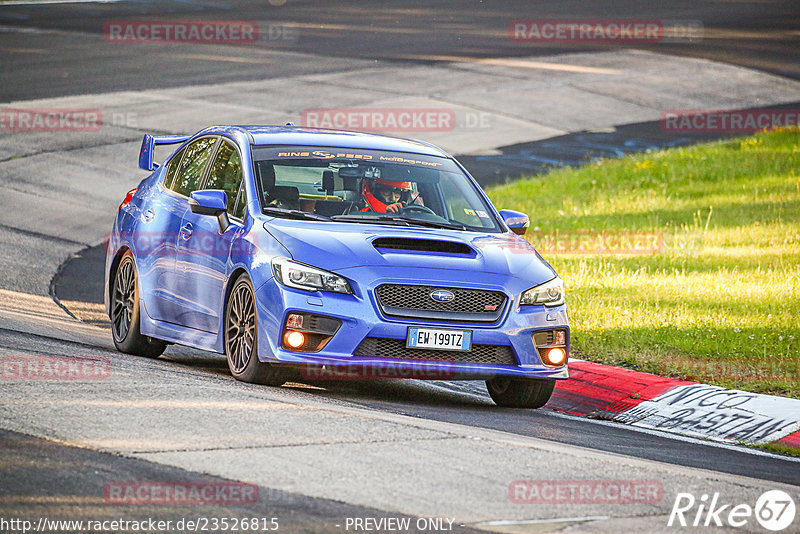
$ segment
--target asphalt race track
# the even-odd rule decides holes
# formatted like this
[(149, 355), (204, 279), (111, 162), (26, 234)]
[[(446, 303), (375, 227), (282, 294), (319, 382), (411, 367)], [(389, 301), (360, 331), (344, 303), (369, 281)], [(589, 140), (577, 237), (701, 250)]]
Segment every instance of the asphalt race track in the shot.
[[(654, 19), (699, 24), (703, 29), (703, 38), (642, 45), (642, 49), (710, 59), (800, 78), (797, 51), (800, 47), (797, 25), (800, 8), (793, 0), (775, 0), (766, 2), (710, 1), (641, 2), (626, 0), (612, 3), (572, 2), (451, 0), (423, 3), (380, 0), (367, 3), (356, 0), (320, 3), (307, 0), (265, 1), (216, 1), (186, 2), (158, 0), (150, 1), (52, 5), (45, 7), (7, 6), (0, 13), (0, 24), (15, 27), (63, 30), (43, 40), (34, 33), (24, 35), (0, 34), (0, 69), (18, 74), (0, 81), (0, 91), (5, 101), (125, 89), (159, 88), (227, 80), (250, 80), (298, 73), (301, 67), (290, 61), (268, 61), (273, 51), (292, 51), (341, 58), (406, 60), (413, 63), (442, 61), (449, 57), (479, 58), (545, 56), (587, 50), (587, 44), (520, 43), (509, 40), (509, 21), (535, 19)], [(90, 41), (77, 42), (69, 38), (73, 34), (102, 35), (104, 24), (111, 20), (183, 20), (195, 18), (210, 20), (252, 20), (276, 28), (262, 46), (236, 52), (247, 60), (227, 59), (225, 53), (182, 54), (174, 47), (94, 47)], [(618, 44), (601, 44), (588, 49), (603, 50), (618, 48)], [(278, 32), (277, 27), (290, 29), (289, 33)]]
[[(281, 532), (362, 532), (379, 523), (381, 531), (536, 532), (672, 532), (667, 523), (678, 493), (719, 494), (720, 503), (753, 505), (766, 490), (783, 489), (800, 504), (800, 459), (541, 410), (497, 409), (481, 382), (367, 381), (315, 382), (300, 379), (277, 389), (235, 382), (222, 356), (173, 346), (159, 359), (137, 358), (115, 352), (102, 308), (103, 240), (123, 195), (144, 176), (135, 166), (142, 133), (190, 133), (210, 123), (279, 123), (299, 120), (306, 109), (328, 107), (439, 107), (452, 110), (459, 122), (453, 131), (408, 134), (445, 146), (486, 184), (564, 164), (578, 165), (599, 157), (718, 138), (717, 134), (666, 134), (658, 126), (661, 112), (672, 109), (799, 108), (800, 92), (800, 5), (796, 2), (615, 2), (613, 8), (593, 2), (314, 2), (297, 0), (188, 2), (162, 0), (40, 4), (0, 1), (0, 112), (6, 109), (95, 109), (104, 117), (97, 131), (0, 131), (0, 359), (64, 358), (110, 370), (90, 381), (0, 380), (0, 532), (17, 532), (2, 520), (144, 520), (183, 521), (200, 518), (261, 518), (260, 530), (271, 530), (274, 517)], [(520, 43), (509, 39), (509, 21), (535, 18), (675, 20), (702, 32), (689, 38), (641, 45)], [(254, 45), (112, 44), (103, 37), (105, 23), (123, 20), (256, 20), (266, 36)], [(624, 504), (565, 502), (547, 505), (514, 502), (509, 489), (518, 480), (650, 481), (663, 491), (655, 500)], [(253, 501), (177, 504), (116, 502), (112, 491), (127, 484), (175, 485), (240, 485), (256, 493)], [(87, 531), (76, 526), (60, 528), (46, 524), (39, 531)], [(409, 530), (390, 527), (409, 520)], [(752, 518), (745, 531), (760, 530)], [(171, 526), (169, 531), (201, 530)]]

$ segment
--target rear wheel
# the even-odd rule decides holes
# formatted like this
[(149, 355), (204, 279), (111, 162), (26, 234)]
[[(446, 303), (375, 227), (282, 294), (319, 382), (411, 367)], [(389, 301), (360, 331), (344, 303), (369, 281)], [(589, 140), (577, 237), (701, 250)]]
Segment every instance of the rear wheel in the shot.
[(535, 409), (544, 406), (549, 400), (555, 385), (555, 380), (545, 379), (526, 379), (502, 377), (496, 377), (486, 381), (487, 389), (491, 397), (497, 405), (504, 407), (525, 408)]
[(279, 386), (286, 382), (287, 378), (286, 371), (277, 364), (264, 363), (258, 360), (257, 349), (257, 324), (254, 292), (250, 278), (247, 274), (242, 274), (235, 283), (227, 301), (225, 313), (225, 351), (230, 372), (237, 380), (274, 386)]
[(162, 354), (166, 347), (166, 343), (140, 334), (140, 307), (137, 275), (133, 256), (130, 251), (126, 251), (116, 270), (112, 289), (111, 308), (112, 333), (116, 348), (121, 352), (148, 357), (156, 357)]

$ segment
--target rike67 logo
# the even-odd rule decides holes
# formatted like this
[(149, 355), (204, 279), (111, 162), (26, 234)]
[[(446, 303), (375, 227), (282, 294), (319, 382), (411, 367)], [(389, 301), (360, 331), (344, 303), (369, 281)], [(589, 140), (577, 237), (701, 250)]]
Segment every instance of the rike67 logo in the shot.
[(780, 490), (771, 490), (762, 494), (757, 500), (754, 507), (746, 503), (736, 504), (722, 501), (718, 492), (712, 495), (704, 494), (698, 500), (692, 493), (678, 493), (668, 520), (668, 526), (697, 527), (707, 527), (711, 526), (741, 528), (752, 531), (754, 518), (761, 527), (770, 531), (782, 531), (793, 525), (796, 512), (795, 502), (789, 494)]

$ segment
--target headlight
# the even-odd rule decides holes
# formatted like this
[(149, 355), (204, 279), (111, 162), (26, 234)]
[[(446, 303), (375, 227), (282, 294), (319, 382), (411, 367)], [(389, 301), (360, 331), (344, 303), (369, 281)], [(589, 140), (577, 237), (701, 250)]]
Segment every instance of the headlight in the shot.
[(339, 275), (310, 266), (296, 262), (287, 258), (280, 257), (272, 260), (272, 267), (276, 279), (286, 286), (308, 291), (326, 291), (330, 292), (352, 294), (352, 290), (347, 280)]
[(520, 305), (536, 305), (555, 306), (564, 304), (565, 300), (564, 291), (564, 283), (560, 278), (556, 278), (538, 286), (531, 288), (523, 293), (520, 300)]

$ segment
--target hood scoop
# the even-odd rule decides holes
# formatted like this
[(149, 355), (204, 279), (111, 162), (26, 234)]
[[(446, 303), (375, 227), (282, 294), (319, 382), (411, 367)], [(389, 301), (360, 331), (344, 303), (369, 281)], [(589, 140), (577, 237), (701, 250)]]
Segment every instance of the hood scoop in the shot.
[(453, 254), (458, 254), (471, 257), (476, 257), (476, 251), (464, 243), (449, 241), (427, 239), (409, 238), (386, 237), (373, 240), (373, 246), (377, 249), (416, 252), (427, 252)]

